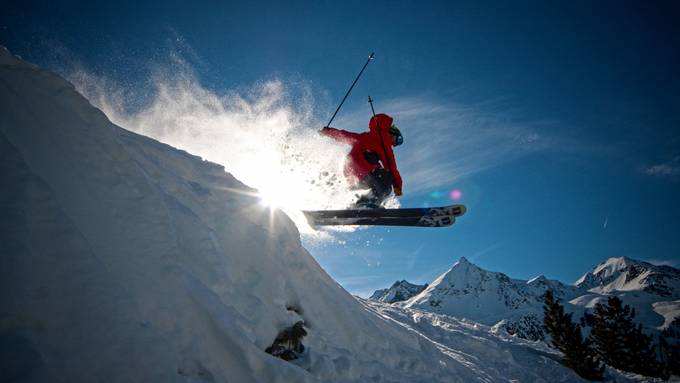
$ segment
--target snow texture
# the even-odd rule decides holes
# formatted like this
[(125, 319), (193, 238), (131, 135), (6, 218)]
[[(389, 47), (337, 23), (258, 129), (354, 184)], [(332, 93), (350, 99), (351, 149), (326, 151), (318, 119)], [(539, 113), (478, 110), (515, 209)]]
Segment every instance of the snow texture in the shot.
[[(503, 381), (572, 382), (580, 379), (561, 365), (552, 351), (533, 343), (497, 334), (483, 325), (413, 309), (402, 309), (354, 298), (329, 277), (301, 245), (298, 230), (286, 215), (262, 207), (250, 189), (215, 164), (114, 125), (62, 78), (19, 60), (0, 47), (0, 163), (3, 185), (0, 191), (0, 356), (0, 369), (8, 381), (37, 382), (439, 382)], [(282, 330), (302, 320), (306, 324), (305, 355), (291, 364), (264, 352)], [(522, 306), (521, 297), (512, 295), (510, 303)], [(498, 305), (485, 314), (498, 315)]]

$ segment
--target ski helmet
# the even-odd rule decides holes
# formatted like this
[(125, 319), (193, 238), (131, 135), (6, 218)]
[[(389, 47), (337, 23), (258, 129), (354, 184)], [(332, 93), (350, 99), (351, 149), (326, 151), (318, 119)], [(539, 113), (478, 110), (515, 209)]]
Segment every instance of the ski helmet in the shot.
[(399, 145), (403, 144), (403, 137), (400, 131), (395, 125), (391, 125), (389, 129), (389, 134), (395, 136), (396, 140), (396, 142), (395, 146), (399, 146)]

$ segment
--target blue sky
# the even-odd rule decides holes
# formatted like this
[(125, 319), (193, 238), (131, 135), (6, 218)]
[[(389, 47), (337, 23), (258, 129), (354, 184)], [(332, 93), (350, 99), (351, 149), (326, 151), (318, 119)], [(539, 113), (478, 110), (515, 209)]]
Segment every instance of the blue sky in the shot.
[(377, 110), (393, 115), (405, 136), (405, 144), (395, 152), (405, 178), (403, 206), (449, 203), (448, 192), (459, 189), (470, 212), (449, 230), (377, 228), (339, 235), (336, 243), (309, 243), (310, 251), (324, 268), (351, 292), (365, 295), (398, 279), (427, 283), (463, 256), (483, 267), (524, 279), (543, 274), (569, 283), (609, 256), (623, 256), (677, 265), (680, 260), (680, 202), (680, 46), (679, 7), (673, 2), (445, 2), (268, 2), (166, 2), (162, 5), (140, 2), (46, 4), (42, 2), (10, 1), (0, 15), (0, 43), (28, 60), (61, 72), (73, 62), (138, 92), (135, 102), (145, 103), (144, 85), (152, 66), (177, 53), (190, 63), (203, 87), (220, 93), (276, 78), (293, 87), (301, 83), (313, 91), (315, 119), (326, 121), (370, 51), (377, 54), (333, 125), (360, 132), (370, 116), (365, 96), (375, 97)]

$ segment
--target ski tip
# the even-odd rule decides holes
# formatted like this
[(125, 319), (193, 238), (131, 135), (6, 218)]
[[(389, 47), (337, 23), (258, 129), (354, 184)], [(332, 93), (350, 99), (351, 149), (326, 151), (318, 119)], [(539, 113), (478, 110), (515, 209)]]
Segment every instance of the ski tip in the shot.
[(467, 207), (464, 205), (459, 205), (460, 211), (460, 212), (459, 216), (461, 216), (465, 214), (467, 210)]

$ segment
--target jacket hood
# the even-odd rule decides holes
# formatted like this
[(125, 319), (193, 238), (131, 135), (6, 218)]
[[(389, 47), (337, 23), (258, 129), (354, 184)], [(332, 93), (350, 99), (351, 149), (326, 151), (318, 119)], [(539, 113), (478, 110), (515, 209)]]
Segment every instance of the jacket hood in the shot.
[(385, 114), (378, 114), (370, 119), (369, 124), (369, 129), (372, 131), (376, 130), (385, 131), (389, 129), (393, 122), (393, 118)]

